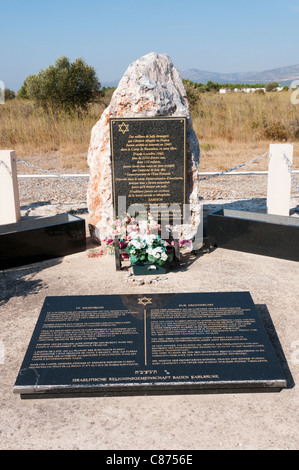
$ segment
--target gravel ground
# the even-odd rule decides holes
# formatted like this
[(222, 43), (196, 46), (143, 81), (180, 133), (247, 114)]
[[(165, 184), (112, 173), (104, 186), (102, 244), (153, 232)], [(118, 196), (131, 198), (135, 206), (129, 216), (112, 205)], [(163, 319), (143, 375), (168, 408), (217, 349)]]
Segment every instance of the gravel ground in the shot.
[[(44, 216), (73, 211), (76, 213), (82, 213), (87, 212), (87, 206), (86, 195), (88, 183), (88, 178), (78, 178), (78, 181), (72, 181), (59, 178), (19, 178), (19, 190), (22, 215), (40, 215)], [(243, 210), (254, 210), (261, 211), (266, 209), (267, 185), (267, 175), (238, 175), (234, 176), (226, 175), (228, 176), (216, 177), (199, 183), (199, 188), (200, 200), (207, 211), (215, 211), (220, 205), (227, 204)], [(299, 203), (299, 194), (292, 190), (291, 208), (294, 212)]]

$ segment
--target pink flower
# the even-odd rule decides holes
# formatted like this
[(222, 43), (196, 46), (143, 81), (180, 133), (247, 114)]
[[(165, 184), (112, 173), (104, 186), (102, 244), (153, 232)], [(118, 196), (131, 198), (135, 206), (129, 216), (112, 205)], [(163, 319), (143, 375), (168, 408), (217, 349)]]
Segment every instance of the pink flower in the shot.
[(119, 243), (119, 247), (122, 249), (126, 247), (127, 246), (127, 242), (125, 241), (120, 241)]
[(104, 239), (104, 242), (108, 245), (110, 245), (114, 243), (114, 240), (111, 238), (108, 238)]
[(183, 240), (179, 242), (179, 246), (182, 247), (186, 246), (185, 245), (189, 247), (191, 246), (191, 241), (189, 240)]

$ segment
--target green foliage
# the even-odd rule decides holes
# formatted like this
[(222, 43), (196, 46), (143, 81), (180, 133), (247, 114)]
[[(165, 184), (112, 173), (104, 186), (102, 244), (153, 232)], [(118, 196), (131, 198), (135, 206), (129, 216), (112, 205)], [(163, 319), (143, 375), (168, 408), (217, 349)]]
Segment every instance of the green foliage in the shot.
[(268, 92), (275, 91), (277, 87), (278, 89), (279, 85), (277, 82), (271, 82), (273, 83), (268, 83), (266, 86), (266, 91)]
[(116, 89), (116, 87), (109, 86), (107, 87), (103, 87), (101, 90), (102, 94), (105, 96), (106, 94), (110, 94), (114, 92)]
[(26, 79), (23, 84), (19, 91), (18, 90), (18, 94), (17, 97), (23, 99), (29, 99), (27, 88), (27, 79)]
[(229, 84), (222, 84), (221, 88), (229, 88), (233, 90), (236, 89), (240, 89), (247, 88), (256, 89), (265, 88), (266, 85), (262, 83), (250, 84), (233, 84), (227, 83)]
[(206, 85), (206, 89), (208, 92), (213, 91), (219, 91), (221, 87), (222, 89), (223, 87), (223, 86), (216, 82), (208, 81)]
[(97, 78), (94, 68), (87, 65), (82, 58), (78, 58), (72, 64), (67, 57), (61, 57), (56, 62), (54, 66), (52, 65), (46, 69), (41, 71), (36, 75), (31, 75), (27, 77), (21, 90), (21, 93), (45, 108), (63, 109), (68, 111), (73, 110), (86, 109), (88, 104), (92, 101), (94, 96), (100, 90), (100, 84)]
[(157, 264), (163, 266), (166, 262), (170, 260), (172, 255), (172, 250), (168, 253), (167, 247), (167, 243), (163, 240), (161, 240), (159, 236), (153, 234), (149, 235), (140, 235), (130, 240), (127, 246), (126, 251), (130, 258), (131, 263), (135, 264), (139, 262), (148, 262)]
[(190, 107), (190, 110), (195, 116), (197, 111), (198, 106), (197, 106), (200, 101), (200, 95), (202, 92), (197, 86), (196, 88), (196, 84), (190, 80), (183, 80), (183, 82), (187, 95)]
[(5, 100), (8, 100), (15, 99), (15, 92), (7, 88), (6, 87), (4, 92), (5, 96)]
[[(188, 79), (184, 79), (182, 80), (189, 98), (188, 92), (195, 90), (199, 93), (214, 92), (218, 92), (222, 88), (226, 88), (231, 90), (238, 89), (240, 90), (244, 88), (250, 88), (255, 89), (264, 88), (267, 86), (261, 83), (253, 84), (238, 84), (226, 83), (220, 84), (216, 82), (209, 81), (205, 84), (194, 82)], [(277, 83), (275, 87), (280, 86)]]

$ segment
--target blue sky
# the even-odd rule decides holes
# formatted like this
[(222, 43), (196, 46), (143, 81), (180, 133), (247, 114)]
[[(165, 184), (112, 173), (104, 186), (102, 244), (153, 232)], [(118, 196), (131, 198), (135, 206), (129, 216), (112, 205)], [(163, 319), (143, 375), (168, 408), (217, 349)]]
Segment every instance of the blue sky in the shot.
[(138, 0), (0, 0), (0, 35), (1, 45), (0, 78), (7, 87), (17, 91), (27, 75), (36, 73), (54, 63), (57, 58), (64, 55), (73, 60), (78, 57), (83, 57), (87, 63), (95, 68), (101, 83), (120, 79), (130, 63), (150, 52), (167, 53), (180, 71), (190, 68), (226, 73), (233, 72), (258, 71), (299, 63), (299, 0), (253, 0), (249, 1), (235, 0), (225, 2), (221, 0), (151, 0), (147, 2)]

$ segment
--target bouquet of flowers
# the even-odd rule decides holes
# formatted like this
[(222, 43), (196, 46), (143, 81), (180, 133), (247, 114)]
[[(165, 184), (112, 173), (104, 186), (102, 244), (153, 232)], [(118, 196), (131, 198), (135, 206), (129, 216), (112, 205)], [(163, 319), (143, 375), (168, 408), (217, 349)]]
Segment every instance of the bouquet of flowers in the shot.
[[(149, 213), (147, 219), (138, 219), (127, 214), (124, 218), (113, 221), (106, 226), (106, 238), (103, 239), (101, 248), (95, 253), (90, 253), (89, 257), (100, 256), (108, 253), (113, 254), (115, 250), (115, 238), (117, 235), (120, 251), (120, 255), (121, 259), (130, 258), (131, 264), (142, 263), (150, 263), (162, 266), (169, 262), (173, 261), (174, 255), (173, 241), (168, 243), (159, 237), (158, 232), (161, 231), (161, 227)], [(179, 241), (180, 248), (186, 248), (191, 245), (191, 241), (187, 240)]]
[(157, 264), (163, 266), (167, 261), (171, 261), (173, 258), (173, 251), (171, 247), (163, 240), (157, 235), (151, 234), (147, 235), (139, 235), (130, 240), (127, 246), (126, 250), (129, 255), (132, 264), (149, 262), (150, 263)]

